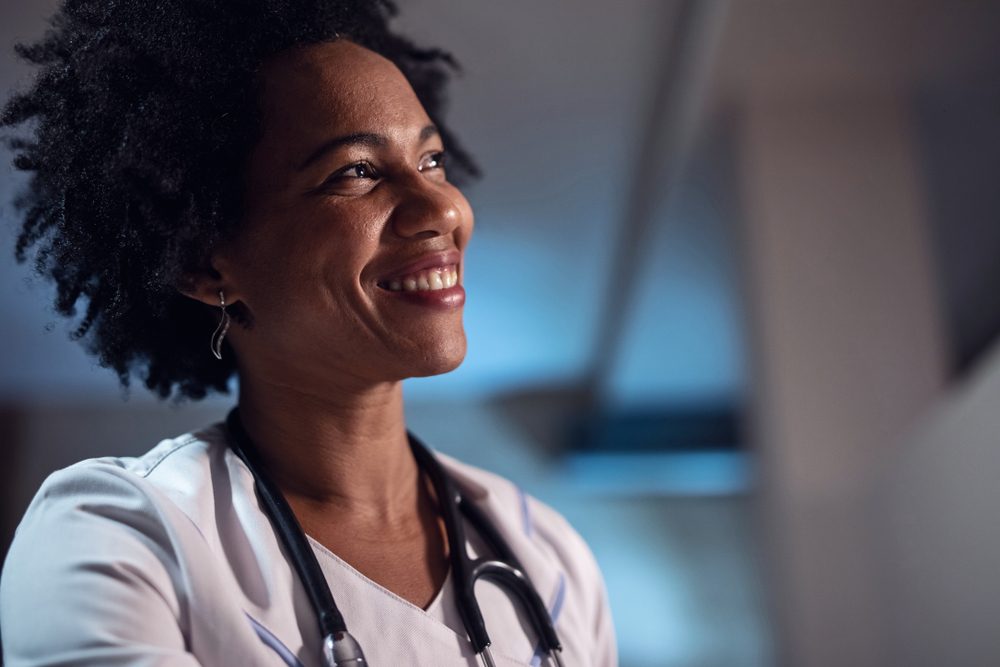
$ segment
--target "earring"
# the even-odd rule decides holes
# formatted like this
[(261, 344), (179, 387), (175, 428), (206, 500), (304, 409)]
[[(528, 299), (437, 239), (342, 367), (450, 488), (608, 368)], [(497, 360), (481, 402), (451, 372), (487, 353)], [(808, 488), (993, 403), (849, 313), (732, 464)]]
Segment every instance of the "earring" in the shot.
[(222, 316), (218, 326), (212, 336), (211, 341), (211, 348), (213, 353), (217, 359), (222, 359), (221, 350), (222, 343), (230, 325), (231, 317), (226, 311), (224, 292), (220, 291), (219, 295), (221, 308), (222, 312)]

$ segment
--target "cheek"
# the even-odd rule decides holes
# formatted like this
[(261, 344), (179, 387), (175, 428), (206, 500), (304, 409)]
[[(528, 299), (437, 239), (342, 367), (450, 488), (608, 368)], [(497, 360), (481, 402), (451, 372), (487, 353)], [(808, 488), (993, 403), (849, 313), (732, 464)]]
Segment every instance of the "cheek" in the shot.
[(267, 224), (248, 231), (230, 261), (237, 265), (233, 273), (250, 315), (255, 319), (281, 319), (289, 322), (308, 320), (311, 313), (332, 301), (343, 303), (356, 288), (358, 268), (363, 262), (367, 245), (364, 238), (351, 237), (344, 225), (315, 215), (300, 214), (270, 219)]
[(317, 197), (306, 205), (291, 207), (275, 212), (255, 230), (249, 241), (253, 245), (246, 254), (254, 257), (256, 263), (277, 273), (290, 266), (297, 265), (304, 269), (324, 273), (331, 267), (342, 273), (349, 273), (363, 266), (378, 246), (379, 238), (379, 220), (374, 206), (362, 201), (338, 201), (334, 199)]

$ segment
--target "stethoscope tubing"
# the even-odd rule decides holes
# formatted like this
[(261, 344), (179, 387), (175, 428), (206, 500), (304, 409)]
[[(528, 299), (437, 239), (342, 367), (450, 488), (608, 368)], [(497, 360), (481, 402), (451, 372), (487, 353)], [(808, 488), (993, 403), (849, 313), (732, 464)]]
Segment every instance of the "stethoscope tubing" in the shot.
[(347, 631), (346, 623), (337, 607), (314, 552), (295, 515), (281, 491), (269, 476), (256, 448), (243, 427), (236, 407), (227, 416), (227, 426), (230, 436), (230, 446), (236, 454), (247, 466), (254, 478), (257, 491), (275, 526), (276, 532), (289, 554), (303, 583), (312, 605), (317, 612), (319, 625), (323, 637)]
[[(474, 590), (476, 580), (483, 578), (505, 587), (516, 595), (529, 617), (544, 651), (561, 667), (561, 646), (546, 608), (523, 568), (506, 541), (481, 509), (463, 494), (437, 459), (416, 437), (408, 433), (410, 447), (419, 466), (429, 477), (438, 499), (446, 529), (457, 608), (474, 649), (487, 667), (495, 666), (489, 647), (491, 643)], [(243, 427), (236, 407), (226, 417), (230, 446), (251, 472), (259, 496), (274, 524), (276, 533), (286, 549), (314, 607), (324, 641), (323, 654), (328, 667), (366, 667), (367, 663), (359, 645), (349, 633), (310, 544), (286, 499), (267, 473), (256, 447)], [(471, 559), (468, 555), (462, 515), (474, 526), (495, 557)]]
[[(491, 644), (482, 614), (475, 597), (474, 587), (478, 578), (485, 578), (505, 587), (517, 596), (526, 610), (546, 652), (553, 653), (562, 650), (545, 606), (507, 542), (478, 506), (464, 496), (433, 454), (413, 434), (408, 434), (411, 447), (419, 466), (428, 474), (438, 496), (449, 542), (449, 556), (453, 570), (457, 606), (476, 653), (481, 653)], [(465, 547), (467, 543), (460, 512), (464, 515), (479, 533), (496, 558), (471, 559)]]

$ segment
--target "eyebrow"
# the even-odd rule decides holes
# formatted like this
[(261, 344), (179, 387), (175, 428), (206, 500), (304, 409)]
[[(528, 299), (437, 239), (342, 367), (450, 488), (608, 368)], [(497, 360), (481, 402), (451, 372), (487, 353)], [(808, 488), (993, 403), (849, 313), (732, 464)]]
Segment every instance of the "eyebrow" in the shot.
[[(300, 172), (313, 164), (329, 153), (345, 145), (379, 148), (383, 147), (388, 143), (388, 139), (383, 135), (374, 133), (357, 133), (336, 138), (326, 141), (310, 154), (308, 158), (297, 168)], [(419, 140), (421, 144), (440, 133), (436, 125), (430, 124), (421, 129), (419, 136)]]
[(433, 123), (424, 127), (421, 131), (419, 137), (420, 142), (423, 143), (435, 136), (439, 136), (440, 134), (439, 130)]

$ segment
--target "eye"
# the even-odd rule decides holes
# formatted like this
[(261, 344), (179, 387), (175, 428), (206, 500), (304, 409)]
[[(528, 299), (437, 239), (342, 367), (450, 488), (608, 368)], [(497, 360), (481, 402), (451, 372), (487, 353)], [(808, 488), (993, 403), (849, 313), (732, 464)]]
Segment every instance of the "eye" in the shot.
[(334, 174), (333, 179), (340, 179), (344, 178), (349, 179), (372, 179), (377, 177), (375, 170), (369, 163), (364, 162), (361, 162), (345, 167), (339, 170)]
[(370, 162), (363, 161), (344, 166), (331, 173), (321, 185), (316, 188), (313, 192), (331, 195), (347, 195), (352, 196), (362, 194), (369, 191), (377, 185), (382, 176)]
[(443, 150), (438, 152), (432, 153), (423, 158), (423, 159), (418, 166), (418, 170), (422, 172), (434, 169), (443, 169), (445, 165), (446, 154)]

